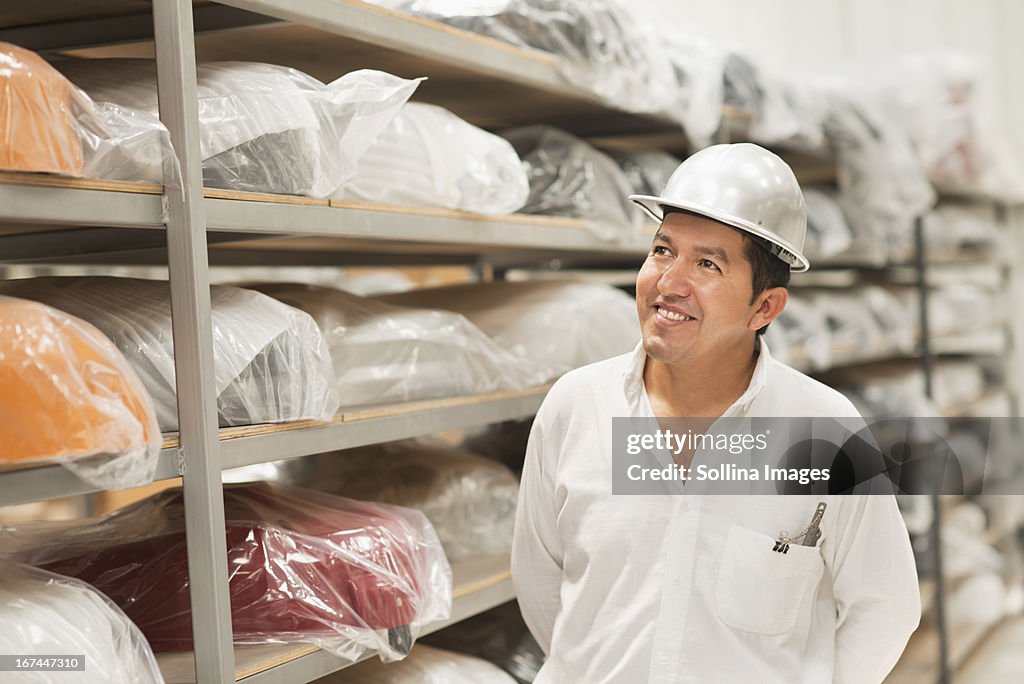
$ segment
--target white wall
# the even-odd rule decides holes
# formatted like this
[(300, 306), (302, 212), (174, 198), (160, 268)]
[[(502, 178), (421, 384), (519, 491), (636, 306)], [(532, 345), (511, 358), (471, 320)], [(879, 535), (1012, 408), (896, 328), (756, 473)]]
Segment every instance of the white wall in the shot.
[(632, 0), (628, 3), (640, 15), (656, 19), (660, 24), (673, 23), (682, 30), (733, 43), (768, 67), (798, 74), (821, 72), (846, 59), (878, 58), (951, 49), (969, 53), (979, 60), (986, 85), (982, 95), (993, 113), (995, 129), (1011, 141), (1018, 157), (1024, 157), (1024, 96), (1024, 1), (1017, 0), (720, 0), (713, 2), (690, 0)]

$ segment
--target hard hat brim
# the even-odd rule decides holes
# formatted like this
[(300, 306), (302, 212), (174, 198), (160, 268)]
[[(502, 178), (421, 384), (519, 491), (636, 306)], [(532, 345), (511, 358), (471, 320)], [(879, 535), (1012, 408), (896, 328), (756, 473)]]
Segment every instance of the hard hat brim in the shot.
[(746, 220), (698, 203), (675, 200), (668, 200), (662, 197), (646, 195), (630, 195), (629, 199), (638, 204), (649, 217), (660, 224), (664, 219), (664, 208), (669, 207), (683, 210), (704, 216), (744, 231), (760, 238), (780, 248), (782, 252), (776, 256), (791, 266), (792, 272), (806, 272), (810, 267), (810, 263), (796, 247), (758, 225)]

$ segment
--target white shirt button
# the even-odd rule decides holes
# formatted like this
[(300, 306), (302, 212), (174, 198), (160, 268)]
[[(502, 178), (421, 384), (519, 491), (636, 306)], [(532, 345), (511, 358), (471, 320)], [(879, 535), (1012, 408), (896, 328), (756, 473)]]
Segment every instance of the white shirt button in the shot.
[(690, 506), (689, 503), (684, 501), (681, 505), (680, 510), (684, 512), (688, 512), (690, 510)]

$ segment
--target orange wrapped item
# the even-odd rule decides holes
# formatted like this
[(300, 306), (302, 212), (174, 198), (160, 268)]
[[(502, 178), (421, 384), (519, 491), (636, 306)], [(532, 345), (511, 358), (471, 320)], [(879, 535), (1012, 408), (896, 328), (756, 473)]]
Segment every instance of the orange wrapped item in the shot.
[(0, 42), (0, 169), (34, 172), (46, 172), (78, 176), (82, 175), (84, 166), (82, 145), (76, 131), (71, 104), (74, 87), (65, 77), (35, 53), (8, 43)]
[(113, 343), (89, 323), (39, 303), (0, 295), (0, 445), (0, 462), (56, 461), (64, 465), (86, 481), (100, 488), (121, 488), (141, 485), (152, 481), (161, 442), (153, 403), (136, 374)]

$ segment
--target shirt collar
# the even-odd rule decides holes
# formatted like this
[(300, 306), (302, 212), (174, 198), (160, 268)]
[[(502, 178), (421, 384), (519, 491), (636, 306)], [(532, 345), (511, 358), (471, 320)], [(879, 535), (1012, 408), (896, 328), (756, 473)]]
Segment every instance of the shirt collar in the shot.
[[(632, 415), (653, 415), (643, 380), (643, 373), (647, 357), (641, 340), (627, 358), (627, 362), (623, 372), (624, 393), (631, 411)], [(769, 365), (771, 361), (770, 351), (763, 335), (757, 337), (758, 355), (749, 385), (744, 392), (722, 416), (732, 416), (746, 410), (766, 386)]]

